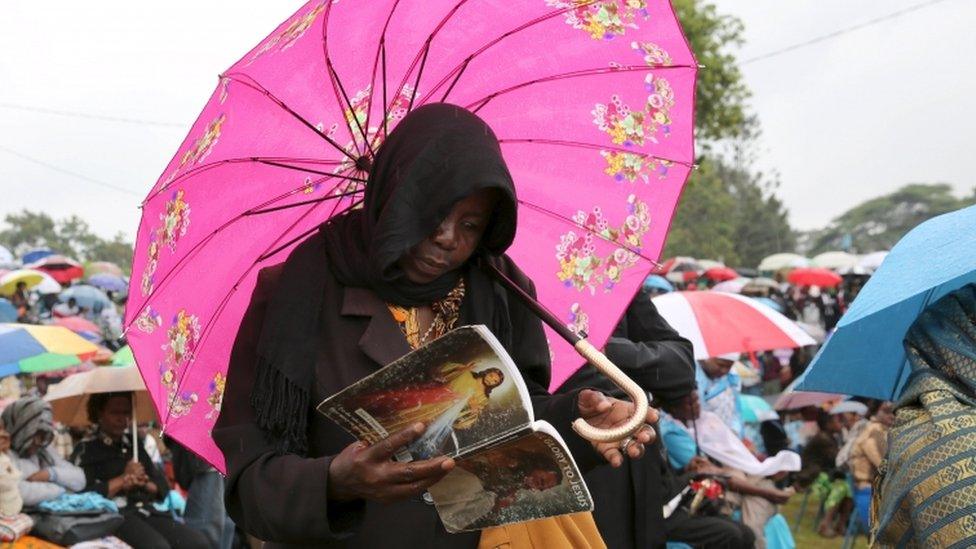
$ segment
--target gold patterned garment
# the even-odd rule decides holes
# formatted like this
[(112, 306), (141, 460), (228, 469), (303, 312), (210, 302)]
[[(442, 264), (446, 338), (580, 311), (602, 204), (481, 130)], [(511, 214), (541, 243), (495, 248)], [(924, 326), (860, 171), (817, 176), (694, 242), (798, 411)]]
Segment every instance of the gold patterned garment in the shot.
[(906, 336), (905, 345), (913, 370), (903, 394), (896, 407), (896, 419), (889, 436), (887, 459), (881, 466), (873, 491), (872, 516), (874, 542), (881, 547), (931, 547), (948, 548), (976, 546), (976, 397), (976, 286), (968, 285), (933, 304), (920, 315)]
[(412, 349), (416, 349), (452, 330), (457, 323), (465, 293), (465, 287), (463, 279), (444, 298), (431, 304), (434, 315), (433, 324), (424, 332), (420, 332), (419, 309), (415, 307), (409, 308), (391, 304), (387, 305), (394, 319), (398, 324)]

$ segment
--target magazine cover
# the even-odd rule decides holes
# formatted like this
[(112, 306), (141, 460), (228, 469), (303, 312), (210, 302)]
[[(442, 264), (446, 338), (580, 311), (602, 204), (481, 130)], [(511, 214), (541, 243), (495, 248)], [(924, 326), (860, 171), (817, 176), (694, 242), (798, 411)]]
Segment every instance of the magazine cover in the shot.
[(419, 421), (429, 425), (424, 434), (404, 452), (397, 456), (400, 460), (424, 459), (443, 454), (454, 456), (528, 428), (533, 419), (528, 393), (520, 374), (501, 345), (484, 325), (461, 327), (410, 353), (322, 402), (317, 409), (359, 439), (372, 444)]
[(535, 431), (523, 436), (459, 459), (455, 468), (429, 490), (442, 521), (449, 532), (476, 530), (499, 525), (591, 510), (593, 506), (589, 492), (572, 458), (558, 434), (547, 422), (539, 421), (534, 424)]

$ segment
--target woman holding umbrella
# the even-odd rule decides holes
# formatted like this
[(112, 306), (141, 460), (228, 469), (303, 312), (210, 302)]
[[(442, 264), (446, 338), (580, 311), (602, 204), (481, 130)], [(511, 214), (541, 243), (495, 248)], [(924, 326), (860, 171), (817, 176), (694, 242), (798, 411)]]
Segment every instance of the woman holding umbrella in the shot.
[[(479, 533), (447, 534), (424, 491), (456, 465), (446, 456), (412, 463), (392, 462), (393, 453), (419, 436), (423, 425), (412, 426), (366, 448), (312, 408), (322, 399), (459, 325), (487, 324), (514, 359), (530, 387), (536, 416), (556, 425), (583, 469), (601, 463), (600, 456), (614, 465), (621, 465), (625, 454), (636, 459), (653, 436), (649, 429), (641, 430), (629, 444), (589, 443), (567, 428), (575, 417), (584, 417), (594, 426), (611, 427), (626, 421), (633, 405), (587, 389), (553, 397), (544, 390), (549, 381), (549, 353), (541, 322), (482, 271), (481, 263), (490, 263), (531, 293), (533, 284), (503, 253), (515, 237), (516, 209), (514, 185), (493, 132), (481, 119), (462, 108), (436, 103), (413, 110), (390, 134), (371, 166), (363, 207), (333, 218), (293, 251), (285, 263), (262, 271), (232, 353), (222, 412), (212, 433), (228, 464), (228, 509), (236, 524), (264, 541), (332, 547), (477, 547)], [(591, 520), (591, 545), (602, 546)], [(653, 423), (657, 415), (651, 410), (645, 420)]]
[(134, 547), (159, 548), (179, 547), (192, 549), (209, 547), (202, 533), (176, 521), (172, 518), (155, 510), (153, 503), (164, 499), (169, 491), (168, 483), (162, 471), (151, 461), (144, 448), (140, 448), (134, 461), (131, 437), (126, 435), (126, 430), (131, 424), (133, 396), (128, 392), (91, 394), (87, 403), (87, 410), (90, 421), (96, 425), (96, 430), (77, 445), (72, 455), (73, 462), (84, 470), (87, 481), (84, 491), (94, 491), (117, 502), (125, 520), (114, 535)]

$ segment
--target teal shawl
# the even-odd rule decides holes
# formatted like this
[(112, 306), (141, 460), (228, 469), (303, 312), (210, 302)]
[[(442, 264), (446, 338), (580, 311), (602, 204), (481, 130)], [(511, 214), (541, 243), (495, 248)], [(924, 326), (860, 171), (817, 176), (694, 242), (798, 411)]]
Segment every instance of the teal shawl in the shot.
[(887, 457), (880, 469), (874, 488), (872, 510), (875, 542), (882, 547), (976, 547), (976, 285), (970, 284), (950, 294), (928, 307), (913, 324), (904, 340), (912, 371), (903, 393), (895, 408), (896, 420), (890, 432)]

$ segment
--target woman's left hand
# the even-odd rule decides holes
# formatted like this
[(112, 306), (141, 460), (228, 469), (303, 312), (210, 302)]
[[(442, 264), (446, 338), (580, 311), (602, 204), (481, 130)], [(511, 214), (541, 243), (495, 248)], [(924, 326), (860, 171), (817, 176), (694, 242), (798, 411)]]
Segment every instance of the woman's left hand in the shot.
[[(594, 390), (584, 389), (579, 393), (578, 401), (579, 416), (595, 427), (604, 428), (611, 428), (623, 424), (629, 420), (634, 412), (634, 403), (617, 399)], [(618, 467), (623, 464), (624, 454), (633, 459), (637, 459), (643, 456), (645, 446), (653, 441), (656, 435), (650, 425), (646, 425), (633, 435), (633, 440), (622, 449), (620, 442), (590, 442), (595, 450), (599, 453), (614, 467)], [(644, 422), (650, 424), (658, 422), (658, 414), (655, 409), (649, 408)]]

